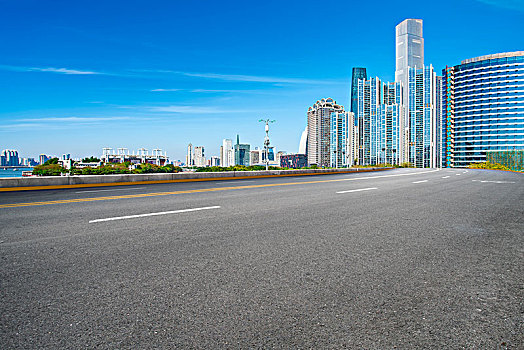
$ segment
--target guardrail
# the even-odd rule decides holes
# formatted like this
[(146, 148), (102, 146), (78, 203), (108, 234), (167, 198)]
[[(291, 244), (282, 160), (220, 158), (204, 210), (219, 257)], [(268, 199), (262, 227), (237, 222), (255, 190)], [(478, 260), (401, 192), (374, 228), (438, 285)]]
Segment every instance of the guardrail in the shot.
[(70, 176), (20, 177), (0, 178), (0, 191), (28, 189), (43, 189), (50, 188), (89, 187), (141, 184), (200, 181), (207, 181), (219, 179), (235, 179), (268, 177), (289, 176), (316, 175), (340, 173), (350, 173), (376, 171), (388, 170), (393, 168), (376, 167), (369, 168), (329, 169), (308, 169), (286, 170), (252, 171), (206, 172), (193, 172), (150, 174), (124, 174), (102, 175), (78, 175)]

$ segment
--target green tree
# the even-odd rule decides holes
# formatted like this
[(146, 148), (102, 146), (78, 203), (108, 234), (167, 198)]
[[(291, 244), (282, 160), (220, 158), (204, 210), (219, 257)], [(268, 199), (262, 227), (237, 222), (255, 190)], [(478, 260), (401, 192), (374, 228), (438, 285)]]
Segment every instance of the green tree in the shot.
[(43, 165), (59, 164), (58, 163), (58, 161), (59, 159), (55, 157), (56, 158), (52, 158), (46, 161)]

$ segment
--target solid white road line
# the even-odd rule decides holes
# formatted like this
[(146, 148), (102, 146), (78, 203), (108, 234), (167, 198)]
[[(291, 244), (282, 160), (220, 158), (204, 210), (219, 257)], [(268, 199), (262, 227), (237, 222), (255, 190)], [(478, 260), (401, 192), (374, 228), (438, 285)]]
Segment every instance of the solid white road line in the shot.
[(415, 183), (414, 184), (427, 182), (429, 180), (422, 180), (413, 182), (411, 183)]
[(500, 184), (509, 183), (514, 183), (516, 182), (508, 181), (498, 181), (482, 180), (472, 180), (473, 182), (490, 183), (496, 183)]
[(459, 176), (462, 174), (459, 173), (454, 175)]
[(375, 190), (379, 188), (362, 188), (364, 189), (359, 189), (343, 191), (335, 192), (338, 194), (348, 193), (353, 192), (358, 192), (362, 191)]
[(116, 191), (131, 190), (142, 189), (146, 187), (136, 187), (134, 188), (128, 188), (110, 189), (96, 190), (92, 190), (78, 191), (74, 193), (85, 193), (102, 192)]
[(441, 177), (444, 179), (451, 177), (449, 176), (443, 176), (445, 177)]
[(93, 220), (89, 221), (89, 223), (93, 223), (110, 221), (128, 219), (145, 217), (172, 214), (189, 212), (205, 210), (212, 209), (217, 209), (221, 207), (219, 206), (209, 206), (211, 207), (206, 207), (187, 209), (170, 211), (162, 212), (150, 213), (134, 215), (123, 216), (119, 217), (115, 217), (100, 219)]

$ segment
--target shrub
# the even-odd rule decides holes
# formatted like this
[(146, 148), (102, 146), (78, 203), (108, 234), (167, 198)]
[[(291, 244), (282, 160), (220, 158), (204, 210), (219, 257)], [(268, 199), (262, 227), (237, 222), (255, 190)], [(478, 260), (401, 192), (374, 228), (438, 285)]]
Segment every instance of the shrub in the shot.
[(57, 164), (50, 164), (46, 165), (39, 165), (34, 167), (33, 172), (34, 175), (43, 176), (59, 176), (63, 173), (66, 173), (67, 171), (66, 169)]
[(482, 162), (480, 163), (471, 163), (468, 167), (468, 168), (475, 169), (482, 169), (501, 170), (511, 170), (511, 169), (503, 165), (498, 163)]

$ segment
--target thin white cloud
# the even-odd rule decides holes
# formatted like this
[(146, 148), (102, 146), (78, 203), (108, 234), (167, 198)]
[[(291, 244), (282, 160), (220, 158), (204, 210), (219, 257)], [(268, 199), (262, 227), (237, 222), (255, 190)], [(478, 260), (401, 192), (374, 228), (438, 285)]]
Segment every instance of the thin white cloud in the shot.
[(240, 113), (249, 112), (246, 110), (226, 110), (218, 107), (204, 106), (199, 106), (177, 105), (170, 105), (172, 106), (154, 107), (150, 107), (149, 110), (153, 112), (173, 113), (190, 114), (209, 114), (232, 113)]
[(20, 66), (0, 65), (0, 69), (3, 70), (22, 72), (45, 72), (61, 74), (72, 75), (105, 75), (106, 73), (92, 71), (88, 71), (72, 69), (65, 68), (45, 67), (44, 68), (40, 67), (24, 67)]
[(133, 118), (127, 117), (46, 117), (42, 118), (33, 118), (19, 119), (19, 121), (26, 122), (35, 122), (33, 121), (42, 122), (81, 122), (79, 123), (88, 122), (110, 121), (123, 120), (128, 120)]
[(524, 11), (524, 1), (520, 0), (476, 0), (479, 2), (489, 5), (497, 7), (505, 8), (510, 9)]
[(168, 70), (132, 70), (136, 72), (163, 74), (175, 74), (190, 77), (219, 80), (226, 81), (251, 82), (255, 82), (277, 84), (307, 84), (311, 85), (328, 84), (341, 84), (346, 82), (326, 79), (326, 80), (299, 78), (264, 76), (229, 74), (213, 73), (204, 73), (188, 72)]
[(16, 129), (35, 128), (40, 128), (45, 126), (44, 124), (32, 123), (17, 123), (15, 124), (0, 124), (0, 129)]
[(185, 76), (228, 81), (252, 82), (273, 83), (298, 84), (310, 84), (314, 85), (319, 84), (333, 84), (333, 81), (325, 80), (316, 80), (299, 78), (277, 77), (263, 76), (243, 75), (229, 74), (207, 73), (201, 73), (181, 72), (179, 73)]
[(103, 74), (103, 73), (91, 71), (83, 71), (64, 68), (55, 68), (51, 67), (47, 68), (42, 68), (32, 67), (28, 69), (32, 71), (33, 71), (57, 73), (71, 75), (88, 75)]
[(160, 89), (153, 89), (149, 91), (154, 92), (173, 92), (180, 91), (183, 89), (174, 89), (170, 88), (166, 89), (158, 88)]

